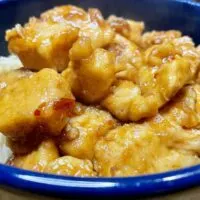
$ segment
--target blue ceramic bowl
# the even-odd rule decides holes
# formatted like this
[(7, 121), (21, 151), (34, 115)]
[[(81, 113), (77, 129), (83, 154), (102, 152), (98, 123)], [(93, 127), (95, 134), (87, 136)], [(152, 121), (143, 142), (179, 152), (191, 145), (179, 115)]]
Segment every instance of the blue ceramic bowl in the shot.
[[(183, 32), (183, 34), (191, 36), (197, 44), (200, 43), (200, 39), (199, 35), (200, 31), (200, 4), (194, 2), (189, 0), (47, 0), (49, 1), (41, 0), (0, 0), (0, 55), (4, 55), (8, 54), (4, 40), (4, 31), (17, 23), (25, 23), (30, 16), (37, 16), (43, 11), (56, 5), (65, 4), (74, 4), (85, 8), (90, 7), (97, 7), (107, 16), (110, 14), (114, 14), (125, 17), (145, 21), (147, 26), (146, 29), (150, 30), (154, 29), (159, 30), (177, 29)], [(97, 197), (102, 196), (117, 196), (121, 195), (136, 196), (145, 196), (154, 195), (160, 193), (165, 193), (190, 188), (194, 186), (200, 186), (200, 166), (195, 166), (175, 171), (152, 175), (122, 178), (86, 178), (68, 177), (43, 174), (18, 169), (8, 166), (0, 165), (0, 182), (1, 188), (11, 187), (33, 192), (59, 196), (93, 196)]]

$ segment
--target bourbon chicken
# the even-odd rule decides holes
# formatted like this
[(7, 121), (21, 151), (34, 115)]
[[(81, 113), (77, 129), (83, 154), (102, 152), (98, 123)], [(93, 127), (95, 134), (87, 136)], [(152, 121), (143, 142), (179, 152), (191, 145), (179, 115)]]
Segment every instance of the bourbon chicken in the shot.
[(38, 172), (69, 176), (111, 177), (120, 176), (131, 176), (163, 172), (200, 164), (200, 75), (199, 71), (200, 59), (200, 46), (196, 47), (190, 36), (183, 36), (180, 31), (176, 30), (144, 32), (146, 23), (111, 15), (106, 20), (98, 9), (91, 8), (87, 10), (70, 5), (66, 5), (53, 8), (44, 12), (38, 17), (31, 17), (25, 25), (17, 24), (14, 28), (7, 30), (5, 36), (10, 54), (16, 54), (6, 58), (0, 58), (0, 99), (0, 131), (7, 139), (7, 145), (12, 151), (12, 156), (7, 163), (15, 167)]
[(94, 49), (106, 46), (113, 39), (114, 32), (107, 24), (107, 23), (103, 18), (99, 10), (95, 9), (89, 9), (87, 12), (80, 8), (73, 6), (60, 6), (62, 7), (57, 7), (44, 13), (38, 18), (32, 17), (24, 27), (18, 24), (13, 29), (6, 31), (6, 39), (8, 42), (8, 47), (11, 52), (18, 55), (25, 67), (32, 70), (39, 70), (43, 68), (52, 68), (61, 71), (68, 67), (69, 60), (75, 60), (87, 57), (91, 54)]

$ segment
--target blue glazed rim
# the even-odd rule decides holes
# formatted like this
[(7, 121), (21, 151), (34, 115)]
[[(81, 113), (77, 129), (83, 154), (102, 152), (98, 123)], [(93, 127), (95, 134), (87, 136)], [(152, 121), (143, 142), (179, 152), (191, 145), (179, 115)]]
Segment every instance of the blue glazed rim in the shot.
[[(170, 1), (174, 1), (184, 3), (190, 4), (191, 5), (200, 6), (200, 3), (193, 0), (167, 0)], [(27, 1), (25, 0), (0, 0), (0, 5), (3, 4), (9, 3), (17, 1)]]
[[(121, 195), (144, 196), (167, 192), (175, 191), (192, 187), (193, 186), (200, 186), (200, 165), (198, 165), (186, 168), (168, 172), (142, 176), (117, 178), (88, 178), (86, 177), (82, 178), (78, 177), (62, 176), (53, 175), (49, 174), (45, 174), (19, 169), (13, 167), (0, 164), (0, 185), (10, 186), (15, 188), (41, 193), (58, 195), (59, 196), (96, 196), (94, 197), (103, 196), (117, 196)], [(168, 0), (170, 1), (174, 1), (186, 4), (200, 8), (200, 4), (191, 0)], [(0, 0), (0, 5), (13, 2), (20, 1), (18, 0)]]
[(15, 188), (27, 190), (29, 191), (47, 194), (52, 194), (60, 196), (104, 196), (118, 196), (123, 195), (142, 196), (153, 195), (166, 192), (176, 191), (181, 189), (185, 189), (194, 186), (200, 186), (200, 165), (198, 165), (186, 168), (168, 172), (142, 176), (130, 177), (101, 178), (87, 177), (79, 178), (81, 177), (60, 176), (48, 174), (44, 174), (25, 170), (19, 169), (13, 167), (0, 164), (0, 185), (11, 186)]

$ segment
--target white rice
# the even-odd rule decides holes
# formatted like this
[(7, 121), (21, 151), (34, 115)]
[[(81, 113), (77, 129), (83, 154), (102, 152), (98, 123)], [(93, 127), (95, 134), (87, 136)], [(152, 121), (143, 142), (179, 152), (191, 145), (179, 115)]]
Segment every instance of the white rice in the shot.
[[(17, 56), (11, 55), (11, 56), (5, 57), (0, 57), (0, 73), (7, 72), (13, 70), (18, 69), (24, 66), (22, 64), (20, 61)], [(0, 134), (0, 163), (6, 163), (8, 160), (12, 155), (12, 151), (11, 150), (7, 145), (7, 141), (5, 136), (1, 133)]]
[(11, 55), (7, 57), (1, 57), (0, 55), (0, 73), (5, 72), (7, 72), (13, 70), (18, 69), (24, 66), (22, 65), (21, 61), (18, 59), (19, 58), (13, 55)]
[(11, 156), (12, 155), (12, 151), (11, 150), (7, 145), (6, 137), (1, 133), (0, 134), (0, 163), (6, 163)]

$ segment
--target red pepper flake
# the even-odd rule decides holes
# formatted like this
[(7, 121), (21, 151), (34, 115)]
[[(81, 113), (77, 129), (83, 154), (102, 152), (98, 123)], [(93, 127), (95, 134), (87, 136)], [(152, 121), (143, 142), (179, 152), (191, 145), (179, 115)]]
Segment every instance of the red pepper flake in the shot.
[(54, 103), (53, 107), (54, 109), (55, 110), (72, 110), (75, 106), (75, 100), (71, 99), (63, 98), (55, 102)]
[(36, 109), (34, 112), (35, 117), (36, 116), (40, 116), (41, 112), (39, 109)]
[(34, 112), (34, 116), (38, 117), (39, 115), (40, 117), (41, 113), (47, 105), (47, 104), (48, 103), (44, 102), (40, 105), (39, 106)]

